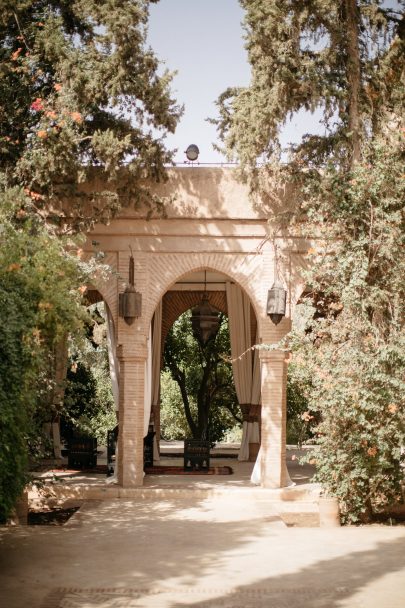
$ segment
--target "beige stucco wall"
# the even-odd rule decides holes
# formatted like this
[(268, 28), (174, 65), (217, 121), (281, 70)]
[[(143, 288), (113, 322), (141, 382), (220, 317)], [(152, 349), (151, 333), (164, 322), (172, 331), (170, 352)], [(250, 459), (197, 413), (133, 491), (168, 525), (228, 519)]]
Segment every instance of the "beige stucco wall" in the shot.
[[(93, 251), (92, 240), (99, 243), (98, 248), (106, 254), (106, 260), (118, 273), (101, 289), (116, 319), (116, 303), (118, 290), (122, 291), (128, 276), (128, 261), (131, 246), (136, 261), (135, 276), (137, 289), (142, 292), (144, 314), (137, 324), (138, 331), (144, 332), (149, 323), (155, 307), (168, 288), (187, 273), (205, 268), (225, 273), (245, 289), (252, 301), (257, 317), (261, 320), (263, 339), (270, 339), (274, 332), (265, 314), (266, 298), (274, 276), (274, 252), (267, 217), (256, 201), (250, 199), (247, 187), (236, 180), (235, 169), (190, 167), (169, 170), (169, 178), (166, 183), (153, 185), (152, 192), (165, 200), (166, 218), (146, 219), (147, 209), (126, 208), (107, 226), (98, 224), (90, 235), (86, 248)], [(309, 245), (303, 238), (278, 233), (276, 239), (279, 255), (279, 272), (288, 291), (288, 317), (304, 286), (299, 272), (306, 263), (306, 255)], [(285, 193), (285, 206), (291, 206), (293, 195)], [(102, 188), (102, 184), (93, 183), (92, 187)]]

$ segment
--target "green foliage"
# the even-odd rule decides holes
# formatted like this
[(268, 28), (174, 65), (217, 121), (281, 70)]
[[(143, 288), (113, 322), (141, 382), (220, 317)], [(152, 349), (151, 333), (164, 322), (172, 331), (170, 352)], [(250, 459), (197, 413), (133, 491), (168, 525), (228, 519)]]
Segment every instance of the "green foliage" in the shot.
[(73, 426), (83, 431), (83, 425), (86, 425), (87, 421), (95, 415), (97, 409), (96, 394), (96, 382), (91, 369), (90, 369), (81, 362), (73, 361), (68, 368), (66, 379), (66, 386), (64, 398), (63, 418), (69, 422)]
[(93, 325), (97, 328), (97, 339), (99, 343), (86, 340), (71, 362), (67, 372), (67, 379), (62, 412), (62, 424), (63, 432), (68, 436), (74, 431), (96, 437), (99, 444), (106, 444), (107, 431), (113, 429), (117, 423), (110, 376), (106, 340), (105, 323)]
[[(311, 303), (306, 302), (306, 322), (288, 338), (295, 355), (292, 376), (308, 404), (306, 417), (315, 416), (317, 477), (326, 492), (339, 496), (345, 522), (368, 521), (374, 513), (401, 499), (403, 477), (401, 448), (404, 444), (404, 301), (405, 241), (403, 203), (405, 199), (404, 161), (405, 157), (404, 92), (405, 54), (403, 0), (388, 5), (375, 0), (306, 1), (240, 0), (246, 11), (247, 48), (252, 66), (252, 82), (248, 88), (225, 92), (219, 101), (221, 114), (217, 125), (229, 154), (237, 157), (257, 202), (269, 210), (269, 219), (274, 235), (284, 228), (317, 242), (309, 251), (309, 270), (304, 273)], [(282, 153), (279, 135), (286, 121), (299, 110), (321, 111), (325, 127), (324, 135), (308, 135), (289, 150), (289, 157)], [(286, 209), (279, 195), (280, 183), (294, 191), (295, 208)]]
[(49, 420), (57, 405), (48, 401), (55, 388), (54, 377), (55, 362), (54, 355), (57, 346), (69, 332), (71, 343), (81, 336), (85, 312), (81, 302), (81, 286), (91, 278), (94, 268), (94, 261), (84, 263), (68, 248), (74, 246), (74, 241), (57, 238), (46, 229), (35, 213), (20, 212), (28, 199), (19, 188), (3, 190), (0, 194), (0, 372), (0, 520), (5, 519), (25, 483), (29, 449), (30, 444), (35, 450), (38, 445), (39, 428), (44, 420)]
[(114, 401), (112, 391), (111, 380), (108, 365), (108, 357), (106, 347), (104, 351), (100, 353), (100, 357), (105, 361), (97, 361), (97, 364), (92, 366), (92, 372), (96, 385), (96, 397), (97, 409), (90, 421), (90, 426), (91, 434), (97, 438), (99, 444), (106, 444), (107, 430), (113, 430), (117, 424), (117, 420)]
[[(187, 422), (188, 429), (187, 436), (191, 432), (194, 438), (209, 437), (212, 442), (221, 441), (226, 430), (235, 426), (235, 421), (240, 422), (240, 409), (238, 405), (233, 382), (232, 368), (229, 359), (230, 345), (227, 319), (224, 315), (220, 316), (220, 325), (217, 335), (203, 346), (194, 338), (191, 323), (191, 311), (186, 311), (173, 325), (166, 340), (164, 355), (165, 370), (170, 371), (173, 380), (178, 384), (177, 392), (166, 376), (162, 376), (165, 381), (163, 388), (168, 389), (168, 394), (162, 393), (162, 402), (167, 420), (176, 428), (176, 438), (184, 437), (184, 422)], [(185, 421), (182, 415), (177, 425), (174, 420), (182, 402)]]
[[(332, 166), (323, 176), (319, 186), (318, 211), (328, 218), (325, 230), (333, 246), (320, 248), (312, 254), (313, 269), (308, 273), (308, 284), (314, 293), (323, 294), (323, 315), (315, 319), (310, 317), (303, 332), (294, 337), (299, 359), (294, 361), (311, 380), (306, 393), (311, 409), (322, 416), (317, 432), (317, 477), (328, 491), (340, 497), (346, 521), (371, 518), (372, 512), (401, 499), (401, 483), (403, 479), (401, 447), (405, 444), (405, 386), (403, 373), (405, 365), (403, 324), (405, 309), (404, 303), (405, 241), (402, 202), (405, 198), (405, 186), (403, 178), (404, 142), (396, 135), (389, 146), (378, 139), (371, 145), (364, 164), (356, 166), (344, 182)], [(331, 209), (326, 208), (325, 201), (333, 192), (335, 206)], [(314, 197), (310, 209), (315, 214)]]
[[(189, 435), (190, 431), (185, 414), (181, 393), (178, 385), (168, 370), (162, 370), (160, 380), (160, 391), (161, 395), (160, 404), (160, 415), (161, 435), (163, 440), (182, 440)], [(195, 409), (192, 402), (189, 406), (193, 408), (193, 415), (195, 415)]]
[(314, 416), (309, 411), (308, 401), (306, 397), (308, 390), (307, 384), (309, 380), (299, 367), (291, 363), (288, 370), (287, 385), (287, 420), (286, 439), (288, 444), (296, 444), (300, 446), (312, 438), (312, 429), (314, 421)]
[[(61, 0), (4, 0), (1, 4), (0, 27), (0, 309), (0, 367), (0, 519), (4, 520), (24, 484), (29, 445), (36, 450), (40, 444), (38, 430), (42, 422), (60, 414), (62, 390), (55, 378), (63, 366), (62, 346), (68, 341), (70, 346), (85, 333), (83, 323), (86, 314), (81, 297), (97, 266), (99, 274), (102, 270), (95, 260), (84, 264), (80, 259), (80, 239), (65, 237), (88, 229), (98, 221), (107, 221), (121, 205), (143, 203), (153, 206), (156, 202), (143, 184), (148, 180), (158, 181), (165, 178), (164, 166), (172, 157), (163, 144), (165, 134), (174, 130), (181, 111), (170, 96), (171, 75), (167, 72), (159, 75), (159, 62), (145, 42), (149, 0), (79, 0), (72, 2)], [(98, 395), (106, 404), (91, 421), (93, 431), (100, 433), (112, 416), (103, 376)], [(117, 178), (119, 169), (125, 165), (126, 171)], [(85, 180), (88, 186), (85, 193), (82, 184)]]
[[(221, 117), (215, 122), (229, 156), (237, 159), (245, 170), (250, 170), (249, 179), (258, 178), (257, 159), (273, 163), (279, 161), (281, 156), (280, 133), (288, 118), (299, 110), (318, 111), (322, 113), (325, 126), (325, 135), (307, 135), (295, 151), (295, 162), (314, 164), (322, 163), (332, 155), (337, 163), (347, 164), (351, 157), (354, 133), (352, 124), (353, 88), (358, 85), (360, 90), (356, 97), (356, 110), (361, 130), (369, 128), (369, 115), (379, 111), (385, 105), (391, 84), (382, 78), (379, 69), (389, 72), (392, 68), (386, 64), (387, 49), (402, 27), (400, 10), (405, 4), (400, 0), (384, 8), (379, 0), (239, 0), (245, 11), (246, 46), (252, 69), (251, 84), (245, 88), (230, 88), (221, 95), (218, 102)], [(397, 37), (392, 50), (400, 62), (402, 51)], [(352, 65), (356, 68), (355, 78), (359, 82), (353, 82)], [(350, 8), (354, 10), (356, 21), (352, 23)], [(354, 49), (351, 44), (351, 32), (356, 39)], [(275, 171), (273, 166), (264, 169)], [(402, 71), (399, 65), (396, 75)]]
[[(4, 523), (8, 514), (14, 505), (16, 497), (21, 493), (26, 481), (26, 471), (28, 459), (26, 441), (29, 413), (32, 407), (26, 385), (33, 381), (35, 370), (34, 366), (27, 370), (24, 364), (30, 357), (23, 341), (22, 329), (30, 312), (23, 284), (18, 292), (11, 292), (4, 283), (0, 282), (0, 309), (2, 318), (0, 324), (0, 342), (1, 346), (0, 369), (0, 434), (1, 438), (0, 447), (0, 522)], [(4, 311), (10, 312), (4, 319)]]
[[(74, 228), (82, 230), (100, 219), (105, 219), (117, 210), (119, 201), (137, 202), (141, 197), (147, 201), (148, 191), (140, 186), (140, 179), (164, 179), (164, 164), (170, 161), (171, 155), (164, 147), (164, 134), (174, 130), (181, 111), (169, 94), (171, 75), (166, 71), (159, 76), (159, 61), (146, 43), (149, 0), (111, 0), (101, 3), (96, 0), (81, 0), (74, 2), (47, 0), (18, 0), (14, 2), (3, 2), (0, 20), (0, 56), (1, 62), (0, 97), (0, 170), (6, 175), (10, 186), (17, 183), (26, 187), (39, 213), (46, 207), (48, 220), (60, 225), (65, 225), (64, 209), (59, 203), (65, 201), (75, 208)], [(135, 189), (127, 201), (128, 186), (121, 182), (122, 192), (110, 183), (105, 191), (95, 190), (85, 195), (78, 185), (93, 175), (95, 166), (107, 183), (125, 163)]]

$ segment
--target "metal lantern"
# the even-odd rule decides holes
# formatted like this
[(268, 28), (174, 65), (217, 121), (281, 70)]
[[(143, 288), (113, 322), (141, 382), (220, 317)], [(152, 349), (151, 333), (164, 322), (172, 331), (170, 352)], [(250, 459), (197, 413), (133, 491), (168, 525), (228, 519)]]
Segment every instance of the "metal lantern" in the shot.
[(282, 284), (277, 278), (272, 287), (268, 292), (267, 307), (267, 314), (275, 325), (279, 323), (285, 315), (286, 309), (286, 303), (287, 293)]
[(219, 327), (218, 311), (209, 303), (208, 297), (205, 293), (202, 300), (198, 306), (192, 309), (192, 316), (191, 320), (194, 337), (204, 345), (213, 337), (216, 335)]
[(125, 322), (130, 325), (134, 322), (135, 318), (140, 317), (142, 313), (142, 294), (136, 291), (134, 283), (134, 260), (131, 250), (131, 255), (129, 261), (129, 283), (123, 293), (119, 295), (119, 316), (124, 318)]

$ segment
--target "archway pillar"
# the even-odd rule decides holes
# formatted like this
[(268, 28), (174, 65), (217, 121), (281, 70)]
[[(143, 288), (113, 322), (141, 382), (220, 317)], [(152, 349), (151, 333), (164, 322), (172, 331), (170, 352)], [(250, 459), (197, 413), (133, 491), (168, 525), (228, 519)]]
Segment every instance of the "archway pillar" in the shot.
[(261, 453), (261, 485), (266, 488), (282, 488), (290, 483), (286, 466), (286, 399), (287, 377), (287, 365), (285, 352), (278, 350), (263, 350), (259, 350), (261, 367), (262, 422)]
[(117, 350), (120, 363), (120, 389), (119, 412), (118, 459), (118, 483), (123, 487), (138, 487), (143, 485), (143, 457), (144, 413), (144, 396), (146, 352), (142, 349), (134, 351), (125, 348), (121, 345)]

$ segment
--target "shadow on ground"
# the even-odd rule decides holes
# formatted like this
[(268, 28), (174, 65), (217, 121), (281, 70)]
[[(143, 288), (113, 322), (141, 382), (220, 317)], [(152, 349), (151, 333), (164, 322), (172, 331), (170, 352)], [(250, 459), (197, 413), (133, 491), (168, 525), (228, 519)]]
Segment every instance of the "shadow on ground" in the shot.
[(266, 513), (262, 505), (228, 498), (192, 499), (87, 502), (76, 516), (63, 528), (46, 528), (3, 530), (1, 534), (0, 583), (7, 608), (19, 608), (28, 605), (33, 608), (113, 608), (154, 607), (175, 608), (187, 606), (198, 608), (230, 607), (280, 608), (286, 606), (297, 608), (337, 608), (366, 606), (370, 608), (404, 608), (405, 584), (405, 532), (403, 528), (374, 527), (334, 529), (289, 529), (281, 526), (271, 513)]

